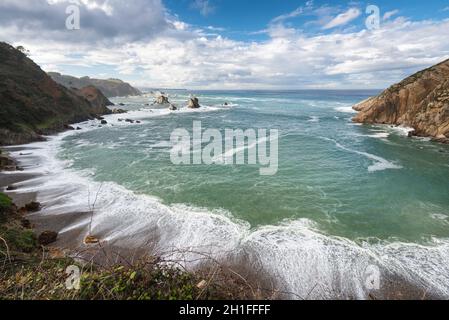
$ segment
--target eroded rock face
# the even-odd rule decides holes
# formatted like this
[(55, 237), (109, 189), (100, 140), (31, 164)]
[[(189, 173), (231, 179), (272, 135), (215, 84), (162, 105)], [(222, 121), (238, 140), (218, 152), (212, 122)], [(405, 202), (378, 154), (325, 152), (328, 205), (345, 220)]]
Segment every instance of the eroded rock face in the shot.
[(198, 98), (194, 97), (189, 99), (188, 108), (195, 109), (197, 109), (201, 107), (199, 103), (199, 102)]
[(430, 68), (417, 73), (384, 91), (379, 96), (368, 99), (360, 103), (352, 108), (360, 113), (352, 120), (362, 123), (375, 123), (400, 125), (414, 128), (417, 136), (430, 136), (442, 142), (449, 142), (449, 59), (443, 62)]
[(107, 114), (112, 112), (106, 107), (115, 105), (105, 96), (103, 94), (99, 89), (93, 86), (88, 86), (83, 88), (82, 88), (75, 91), (79, 96), (85, 98), (89, 102), (94, 113), (99, 114)]

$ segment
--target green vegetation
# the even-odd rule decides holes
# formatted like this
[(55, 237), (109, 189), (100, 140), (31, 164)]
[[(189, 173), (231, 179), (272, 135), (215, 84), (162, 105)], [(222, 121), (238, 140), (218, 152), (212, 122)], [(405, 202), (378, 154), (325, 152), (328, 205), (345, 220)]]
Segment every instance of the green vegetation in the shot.
[(8, 196), (3, 193), (0, 193), (0, 208), (1, 210), (5, 210), (11, 207), (12, 205), (12, 201)]

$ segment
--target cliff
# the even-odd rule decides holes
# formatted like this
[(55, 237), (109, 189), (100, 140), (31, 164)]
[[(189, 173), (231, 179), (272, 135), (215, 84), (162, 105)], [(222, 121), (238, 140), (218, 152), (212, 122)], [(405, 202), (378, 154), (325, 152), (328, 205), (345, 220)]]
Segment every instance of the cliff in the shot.
[(82, 92), (75, 92), (56, 83), (35, 63), (20, 51), (5, 43), (0, 42), (0, 145), (22, 144), (42, 139), (41, 135), (54, 133), (64, 130), (69, 123), (80, 122), (104, 114), (112, 112), (103, 104), (91, 104)]
[(80, 89), (87, 86), (94, 86), (99, 89), (105, 96), (110, 97), (114, 97), (131, 96), (140, 95), (141, 92), (127, 83), (117, 79), (113, 79), (103, 80), (90, 78), (88, 77), (78, 78), (71, 76), (66, 75), (62, 75), (58, 73), (51, 72), (47, 74), (52, 77), (53, 80), (62, 85), (68, 88), (73, 88)]
[(376, 97), (371, 98), (362, 102), (353, 108), (360, 113), (353, 120), (360, 123), (370, 123), (391, 124), (411, 127), (415, 129), (415, 134), (419, 136), (427, 136), (432, 137), (441, 142), (449, 142), (449, 60), (446, 61), (412, 75), (401, 82), (389, 88)]

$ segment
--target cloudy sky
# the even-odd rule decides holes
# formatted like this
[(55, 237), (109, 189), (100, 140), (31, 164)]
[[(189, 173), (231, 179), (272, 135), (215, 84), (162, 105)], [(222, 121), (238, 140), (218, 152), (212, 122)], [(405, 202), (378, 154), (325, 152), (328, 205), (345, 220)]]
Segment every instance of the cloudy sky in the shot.
[[(369, 3), (355, 1), (239, 0), (0, 0), (0, 39), (16, 46), (23, 45), (30, 51), (30, 56), (46, 71), (56, 71), (66, 74), (104, 78), (120, 78), (140, 87), (210, 89), (288, 89), (329, 88), (336, 89), (359, 88), (383, 88), (418, 70), (449, 58), (449, 0), (400, 0), (396, 1), (378, 0)], [(69, 30), (65, 26), (70, 13), (70, 5), (78, 7), (80, 12), (80, 30)], [(377, 13), (370, 5), (376, 5), (379, 19), (373, 19)]]

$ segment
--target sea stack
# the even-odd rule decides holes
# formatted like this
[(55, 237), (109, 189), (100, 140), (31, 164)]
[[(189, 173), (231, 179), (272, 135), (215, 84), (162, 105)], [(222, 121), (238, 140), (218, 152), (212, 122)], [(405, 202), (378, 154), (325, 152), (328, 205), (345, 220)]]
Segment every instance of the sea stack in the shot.
[(419, 72), (392, 86), (380, 94), (379, 96), (370, 98), (354, 106), (353, 109), (360, 113), (352, 120), (359, 123), (382, 124), (391, 124), (401, 126), (410, 127), (414, 129), (414, 135), (431, 137), (440, 142), (449, 143), (449, 59), (432, 67)]
[(201, 107), (199, 103), (199, 102), (198, 98), (194, 97), (193, 97), (189, 99), (188, 108), (193, 109), (197, 109)]
[(154, 102), (153, 104), (157, 104), (161, 105), (166, 104), (170, 104), (170, 102), (167, 96), (166, 96), (162, 94), (163, 95), (158, 96)]

